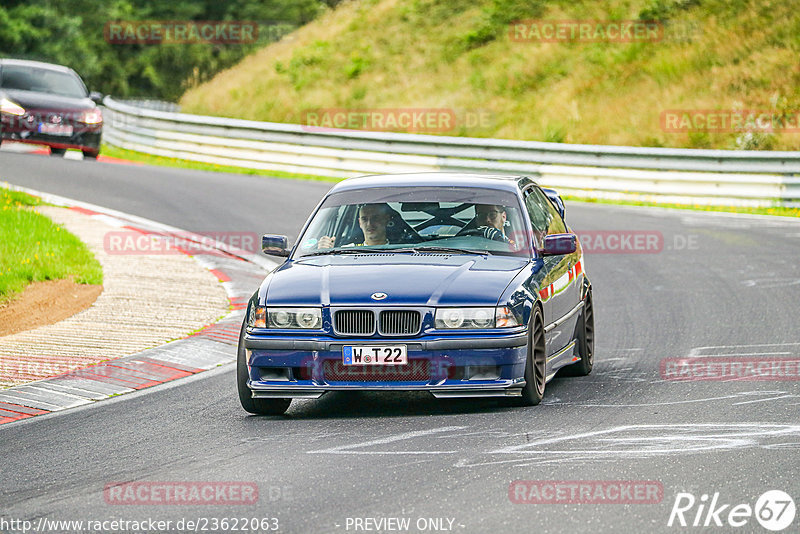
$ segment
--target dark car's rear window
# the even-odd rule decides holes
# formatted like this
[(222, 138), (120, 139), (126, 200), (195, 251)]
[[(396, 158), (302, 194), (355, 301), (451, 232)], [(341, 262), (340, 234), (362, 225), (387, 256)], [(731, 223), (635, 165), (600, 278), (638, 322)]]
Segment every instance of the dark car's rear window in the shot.
[(61, 96), (80, 98), (87, 97), (87, 91), (81, 80), (75, 74), (40, 68), (15, 65), (4, 65), (0, 71), (0, 88), (49, 93)]

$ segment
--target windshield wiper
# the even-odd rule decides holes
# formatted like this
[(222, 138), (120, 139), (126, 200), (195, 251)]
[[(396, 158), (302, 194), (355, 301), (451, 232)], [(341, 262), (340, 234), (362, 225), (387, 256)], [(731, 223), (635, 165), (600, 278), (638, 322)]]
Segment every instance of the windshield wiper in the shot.
[(318, 251), (301, 256), (304, 257), (337, 254), (358, 254), (367, 252), (393, 252), (392, 250), (373, 248), (360, 246), (360, 247), (335, 248)]
[(473, 250), (460, 248), (428, 245), (424, 245), (420, 246), (416, 246), (407, 248), (395, 249), (390, 250), (390, 252), (411, 252), (415, 253), (422, 252), (440, 252), (461, 254), (484, 255), (490, 255), (493, 253), (487, 250)]
[(352, 247), (335, 249), (328, 249), (305, 254), (297, 259), (316, 256), (336, 254), (356, 254), (377, 252), (389, 254), (394, 253), (409, 253), (432, 252), (439, 252), (455, 254), (484, 255), (492, 255), (493, 253), (487, 250), (474, 250), (459, 248), (427, 245), (419, 246), (390, 249), (362, 247)]

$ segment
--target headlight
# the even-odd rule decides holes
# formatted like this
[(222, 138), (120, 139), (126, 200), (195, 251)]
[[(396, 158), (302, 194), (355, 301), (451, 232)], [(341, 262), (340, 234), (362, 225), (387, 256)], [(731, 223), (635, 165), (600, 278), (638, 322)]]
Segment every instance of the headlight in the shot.
[(440, 329), (482, 329), (495, 327), (495, 308), (489, 307), (483, 307), (479, 308), (442, 308), (436, 310), (435, 321), (435, 328)]
[(308, 329), (320, 329), (322, 324), (321, 308), (269, 308), (267, 311), (267, 323), (269, 328)]
[(435, 319), (435, 329), (471, 329), (504, 328), (520, 326), (520, 321), (509, 307), (502, 306), (495, 308), (491, 307), (469, 308), (441, 308), (436, 310)]
[(83, 112), (81, 116), (80, 122), (87, 124), (99, 124), (103, 122), (102, 114), (100, 110), (95, 108)]
[(472, 322), (476, 327), (481, 328), (490, 328), (494, 326), (494, 316), (493, 310), (488, 308), (484, 309), (480, 308), (475, 310), (472, 318)]
[(437, 310), (435, 324), (436, 328), (460, 328), (464, 322), (464, 314), (463, 310), (457, 309), (446, 309), (444, 310)]
[(270, 327), (284, 328), (288, 328), (292, 323), (291, 318), (288, 312), (284, 310), (274, 310), (269, 313), (270, 323)]
[(321, 316), (319, 310), (306, 310), (295, 314), (295, 320), (298, 326), (309, 329), (314, 328), (318, 328), (321, 321)]
[(25, 114), (25, 109), (20, 106), (14, 102), (6, 98), (2, 98), (0, 101), (0, 112), (6, 114), (21, 116)]

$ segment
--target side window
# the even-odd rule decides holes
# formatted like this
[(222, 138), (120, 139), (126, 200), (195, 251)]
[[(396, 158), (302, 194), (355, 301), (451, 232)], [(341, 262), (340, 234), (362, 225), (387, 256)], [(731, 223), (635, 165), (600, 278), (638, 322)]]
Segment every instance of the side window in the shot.
[(544, 193), (537, 189), (537, 193), (542, 197), (542, 201), (546, 206), (549, 213), (549, 217), (548, 234), (558, 234), (567, 232), (566, 227), (558, 211), (548, 197)]
[[(566, 227), (557, 210), (547, 196), (537, 187), (531, 187), (529, 190), (529, 195), (526, 199), (526, 205), (535, 204), (544, 215), (544, 234), (552, 234), (567, 233)], [(534, 222), (534, 228), (538, 228)]]
[(547, 234), (550, 223), (550, 215), (545, 204), (543, 205), (535, 187), (531, 187), (526, 190), (524, 194), (526, 209), (532, 225), (536, 241), (539, 248), (542, 244), (544, 236)]

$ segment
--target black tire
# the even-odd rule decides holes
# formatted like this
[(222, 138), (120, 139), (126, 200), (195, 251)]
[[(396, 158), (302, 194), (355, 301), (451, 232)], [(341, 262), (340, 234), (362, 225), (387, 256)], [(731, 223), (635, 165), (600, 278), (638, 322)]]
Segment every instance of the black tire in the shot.
[(581, 316), (576, 328), (576, 335), (578, 350), (580, 361), (563, 368), (561, 373), (565, 376), (586, 376), (590, 374), (593, 368), (594, 356), (594, 319), (591, 289), (585, 298), (584, 305)]
[(99, 155), (99, 151), (82, 151), (84, 161), (85, 160), (94, 160), (96, 161)]
[(243, 323), (240, 335), (237, 353), (237, 385), (240, 402), (244, 410), (250, 413), (258, 415), (280, 415), (284, 414), (291, 404), (291, 399), (256, 399), (252, 398), (252, 392), (247, 384), (248, 378), (248, 372), (246, 358), (246, 353), (243, 342), (245, 328)]
[(514, 404), (518, 406), (534, 406), (540, 403), (544, 395), (546, 376), (546, 348), (542, 315), (538, 307), (535, 307), (530, 323), (529, 338), (527, 349), (527, 358), (524, 377), (527, 383), (522, 390), (521, 398), (514, 399)]
[(50, 150), (50, 155), (54, 157), (59, 157), (63, 156), (66, 152), (66, 148), (55, 148), (51, 147)]

